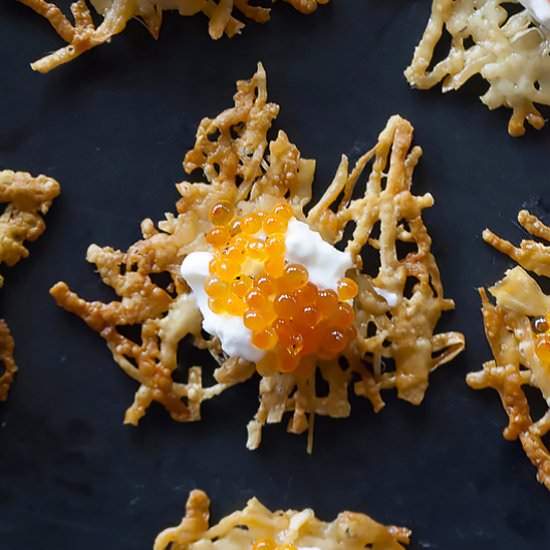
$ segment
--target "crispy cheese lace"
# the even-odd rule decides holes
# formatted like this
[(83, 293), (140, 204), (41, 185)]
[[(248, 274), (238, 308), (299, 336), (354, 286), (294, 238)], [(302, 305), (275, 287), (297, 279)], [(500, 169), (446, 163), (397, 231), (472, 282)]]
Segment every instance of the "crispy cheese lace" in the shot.
[[(411, 64), (404, 73), (411, 86), (421, 89), (428, 89), (441, 82), (443, 92), (460, 89), (474, 75), (479, 74), (490, 85), (480, 100), (491, 110), (504, 106), (513, 110), (507, 129), (512, 136), (524, 135), (526, 122), (536, 129), (541, 129), (546, 122), (534, 104), (550, 105), (550, 99), (550, 61), (548, 45), (548, 31), (539, 25), (516, 0), (433, 0), (431, 15), (423, 36), (415, 50)], [(445, 34), (450, 35), (451, 45), (444, 59), (431, 66), (436, 48)]]
[[(153, 401), (162, 404), (176, 421), (199, 420), (201, 403), (256, 375), (256, 366), (237, 357), (225, 357), (217, 339), (201, 335), (201, 316), (179, 271), (182, 260), (193, 251), (208, 250), (206, 236), (213, 226), (208, 215), (215, 204), (226, 200), (240, 217), (286, 201), (298, 219), (307, 223), (330, 244), (342, 242), (346, 228), (354, 227), (352, 238), (341, 244), (356, 263), (351, 275), (359, 287), (354, 303), (355, 340), (335, 359), (317, 361), (307, 372), (264, 372), (260, 380), (260, 406), (248, 429), (248, 447), (254, 449), (260, 444), (263, 424), (281, 422), (286, 413), (291, 413), (290, 433), (312, 432), (314, 415), (344, 417), (350, 414), (349, 389), (370, 400), (376, 412), (384, 406), (381, 391), (396, 388), (399, 397), (417, 405), (424, 397), (430, 373), (457, 355), (465, 347), (462, 334), (454, 332), (433, 334), (442, 312), (453, 308), (453, 301), (444, 298), (439, 272), (430, 248), (431, 240), (420, 214), (434, 202), (431, 195), (416, 196), (411, 193), (412, 174), (421, 154), (420, 147), (411, 147), (413, 131), (411, 124), (397, 116), (392, 117), (373, 148), (358, 160), (350, 172), (348, 158), (342, 157), (336, 176), (319, 201), (305, 213), (304, 209), (311, 201), (315, 161), (302, 159), (298, 150), (281, 130), (272, 142), (266, 136), (280, 108), (267, 100), (266, 74), (261, 66), (251, 80), (238, 82), (234, 106), (213, 119), (206, 118), (200, 123), (194, 148), (185, 155), (184, 168), (188, 173), (201, 169), (207, 182), (178, 184), (177, 215), (170, 214), (156, 226), (148, 218), (141, 223), (143, 237), (125, 252), (93, 244), (88, 250), (87, 260), (95, 265), (103, 282), (112, 287), (121, 299), (108, 303), (85, 301), (61, 281), (50, 290), (59, 305), (76, 314), (105, 339), (118, 365), (140, 385), (133, 404), (127, 409), (124, 422), (137, 425)], [(203, 386), (200, 366), (177, 365), (178, 344), (189, 334), (197, 347), (208, 350), (220, 365), (214, 372), (215, 385)], [(362, 254), (368, 249), (377, 256), (380, 264), (372, 276), (362, 272)], [(135, 342), (118, 329), (130, 324), (141, 327), (141, 338)], [(328, 393), (318, 396), (315, 373), (328, 383)], [(392, 307), (378, 294), (382, 289), (396, 295), (396, 302)], [(187, 383), (173, 381), (175, 369), (187, 369)], [(161, 286), (153, 277), (161, 272), (170, 275), (170, 284)], [(413, 251), (400, 256), (398, 243), (406, 243)], [(372, 162), (370, 174), (364, 172)]]
[(243, 510), (235, 512), (221, 520), (218, 524), (209, 527), (209, 500), (204, 492), (197, 490), (191, 492), (186, 505), (186, 514), (179, 525), (162, 531), (156, 538), (153, 550), (212, 550), (219, 548), (226, 550), (295, 550), (299, 548), (313, 548), (321, 550), (363, 550), (367, 548), (374, 550), (403, 550), (409, 542), (410, 530), (402, 527), (384, 526), (364, 514), (342, 511), (334, 521), (327, 523), (316, 518), (313, 511), (309, 509), (298, 511), (293, 510), (272, 512), (266, 508), (255, 498), (251, 499)]
[[(0, 174), (0, 202), (6, 205), (4, 211), (0, 216), (0, 262), (8, 266), (12, 266), (28, 256), (29, 252), (25, 245), (25, 241), (35, 241), (44, 231), (46, 226), (43, 217), (48, 211), (54, 198), (60, 193), (60, 185), (51, 178), (41, 175), (34, 177), (24, 172), (14, 172), (10, 170), (2, 170)], [(4, 320), (0, 320), (0, 361), (3, 366), (3, 372), (0, 376), (0, 402), (7, 399), (10, 387), (17, 369), (13, 356), (14, 348), (14, 341), (8, 326)], [(5, 281), (0, 275), (0, 288)]]
[[(485, 241), (517, 262), (520, 265), (508, 271), (503, 279), (488, 290), (497, 303), (492, 303), (484, 289), (480, 290), (485, 331), (494, 359), (485, 363), (482, 370), (468, 375), (467, 382), (474, 389), (494, 388), (498, 392), (510, 422), (502, 434), (509, 440), (519, 439), (525, 452), (538, 471), (537, 479), (550, 490), (550, 454), (542, 438), (550, 431), (550, 407), (539, 420), (532, 418), (529, 401), (522, 386), (530, 386), (539, 390), (546, 403), (550, 405), (550, 358), (548, 353), (547, 328), (540, 325), (540, 320), (550, 314), (550, 297), (544, 294), (537, 282), (527, 271), (543, 277), (550, 277), (550, 247), (534, 240), (523, 240), (519, 248), (486, 229), (483, 235)], [(519, 213), (518, 220), (522, 227), (533, 236), (550, 242), (550, 228), (528, 212), (524, 210)]]
[[(252, 5), (249, 0), (88, 0), (103, 18), (102, 23), (96, 26), (86, 0), (78, 0), (69, 5), (74, 23), (65, 15), (58, 5), (60, 1), (34, 0), (18, 0), (47, 19), (60, 37), (67, 42), (66, 46), (30, 64), (34, 70), (45, 73), (74, 59), (86, 51), (109, 41), (113, 36), (122, 32), (130, 20), (135, 18), (142, 22), (153, 37), (158, 37), (162, 23), (163, 12), (167, 10), (177, 10), (180, 15), (187, 16), (203, 13), (209, 20), (209, 34), (214, 39), (218, 39), (224, 34), (231, 37), (241, 32), (245, 25), (234, 15), (237, 10), (245, 17), (259, 23), (267, 22), (270, 17), (270, 9)], [(329, 0), (285, 0), (297, 10), (305, 14), (313, 13), (319, 5), (328, 3)]]

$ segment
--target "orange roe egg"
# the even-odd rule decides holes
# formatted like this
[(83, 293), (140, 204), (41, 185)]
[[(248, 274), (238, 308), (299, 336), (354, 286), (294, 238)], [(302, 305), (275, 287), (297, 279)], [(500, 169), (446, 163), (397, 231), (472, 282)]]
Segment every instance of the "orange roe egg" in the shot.
[(232, 244), (225, 248), (222, 252), (223, 258), (241, 264), (245, 258), (244, 252), (238, 247)]
[(209, 298), (208, 303), (208, 305), (211, 311), (217, 314), (221, 314), (225, 312), (227, 301), (224, 299), (217, 299)]
[(355, 339), (357, 335), (357, 332), (353, 324), (345, 329), (344, 334), (345, 339), (346, 343), (346, 347)]
[(255, 283), (256, 288), (263, 294), (267, 296), (273, 295), (276, 291), (276, 286), (274, 282), (267, 274), (263, 276), (259, 277)]
[(216, 226), (209, 230), (206, 235), (206, 239), (209, 244), (215, 248), (223, 247), (228, 241), (230, 237), (229, 233), (225, 227)]
[(272, 212), (274, 215), (279, 217), (287, 221), (294, 216), (294, 211), (290, 204), (286, 203), (280, 203), (273, 207)]
[(252, 547), (252, 550), (277, 550), (277, 546), (275, 542), (270, 539), (264, 538), (255, 542)]
[(258, 311), (265, 311), (269, 306), (269, 301), (267, 297), (263, 293), (256, 289), (252, 289), (247, 295), (246, 298), (246, 302), (249, 307)]
[(337, 287), (338, 291), (338, 298), (341, 300), (350, 300), (356, 297), (358, 293), (359, 288), (356, 282), (349, 278), (343, 278), (338, 281)]
[(268, 325), (268, 321), (262, 313), (255, 310), (248, 309), (244, 314), (243, 319), (244, 325), (248, 328), (253, 331), (261, 331), (265, 329)]
[(269, 376), (275, 372), (280, 370), (281, 358), (277, 350), (275, 350), (266, 354), (257, 364), (256, 367), (259, 373), (263, 376)]
[(550, 338), (546, 335), (539, 337), (536, 346), (536, 353), (540, 360), (549, 365), (550, 365)]
[(241, 316), (245, 313), (246, 309), (246, 305), (244, 301), (237, 296), (232, 295), (227, 297), (225, 308), (228, 315)]
[(300, 327), (300, 333), (303, 339), (303, 347), (301, 353), (302, 357), (313, 354), (317, 353), (319, 349), (319, 343), (321, 340), (319, 332), (316, 327), (306, 327), (302, 325)]
[(217, 274), (218, 270), (219, 261), (215, 256), (209, 263), (209, 274), (213, 276)]
[(220, 298), (227, 296), (229, 289), (227, 283), (216, 277), (210, 277), (205, 284), (205, 291), (208, 296), (215, 299)]
[(326, 352), (331, 355), (336, 355), (344, 350), (346, 346), (346, 340), (345, 335), (343, 331), (335, 328), (329, 331), (324, 337), (321, 343), (322, 351)]
[(237, 234), (231, 241), (231, 246), (232, 246), (239, 250), (242, 254), (246, 254), (246, 253), (250, 239), (250, 236), (242, 234)]
[(235, 236), (241, 232), (241, 228), (240, 221), (239, 219), (233, 219), (229, 224), (229, 232), (230, 236)]
[(276, 333), (273, 329), (267, 328), (258, 332), (254, 332), (252, 336), (252, 344), (260, 349), (264, 350), (268, 350), (272, 349), (276, 346), (278, 341), (278, 337)]
[(298, 332), (293, 332), (290, 336), (285, 343), (287, 353), (293, 357), (297, 358), (301, 353), (303, 349), (304, 345), (304, 339), (302, 334)]
[(300, 307), (304, 307), (308, 305), (315, 305), (317, 301), (318, 294), (318, 290), (316, 286), (311, 282), (307, 282), (304, 286), (298, 289), (294, 293), (295, 299)]
[(290, 318), (295, 314), (297, 310), (297, 306), (295, 298), (289, 294), (283, 293), (278, 296), (275, 300), (273, 305), (275, 312), (281, 319)]
[(238, 275), (240, 270), (240, 266), (238, 263), (228, 260), (222, 260), (216, 263), (216, 269), (214, 275), (216, 275), (222, 280), (227, 282), (231, 282)]
[(264, 265), (265, 270), (268, 275), (274, 278), (278, 278), (283, 275), (285, 266), (284, 257), (268, 257)]
[(250, 290), (251, 290), (253, 283), (250, 277), (244, 276), (238, 278), (231, 283), (231, 292), (235, 295), (241, 298), (245, 298)]
[(280, 351), (280, 361), (277, 370), (284, 373), (294, 371), (299, 365), (299, 358), (290, 354), (285, 350)]
[(265, 245), (264, 241), (257, 239), (252, 239), (248, 244), (247, 251), (248, 255), (253, 259), (259, 261), (265, 259), (266, 253)]
[(270, 235), (276, 233), (282, 233), (286, 232), (287, 226), (287, 220), (281, 218), (281, 217), (272, 214), (265, 216), (262, 224), (262, 228), (266, 235)]
[(335, 326), (342, 328), (347, 328), (353, 324), (354, 318), (354, 313), (353, 309), (349, 304), (345, 303), (339, 303), (337, 307), (336, 311), (331, 318), (331, 320)]
[(298, 322), (306, 327), (314, 327), (317, 323), (319, 319), (319, 310), (315, 306), (311, 306), (307, 305), (299, 313), (298, 318)]
[(283, 238), (277, 235), (271, 235), (266, 239), (265, 244), (266, 249), (267, 253), (271, 256), (284, 256), (285, 250), (285, 244)]
[(329, 289), (323, 289), (318, 292), (317, 302), (317, 306), (320, 312), (323, 317), (327, 318), (331, 316), (336, 312), (338, 305), (338, 298), (337, 294), (333, 291)]
[(308, 281), (309, 276), (308, 272), (306, 268), (298, 264), (289, 264), (285, 267), (284, 274), (282, 281), (285, 287), (289, 290), (294, 290), (303, 287)]
[(253, 213), (245, 216), (240, 220), (240, 226), (242, 231), (247, 234), (254, 234), (261, 230), (262, 224), (262, 220), (258, 214)]
[(233, 207), (228, 201), (222, 200), (214, 205), (211, 209), (209, 213), (209, 219), (214, 225), (221, 226), (228, 224), (231, 220), (233, 216)]

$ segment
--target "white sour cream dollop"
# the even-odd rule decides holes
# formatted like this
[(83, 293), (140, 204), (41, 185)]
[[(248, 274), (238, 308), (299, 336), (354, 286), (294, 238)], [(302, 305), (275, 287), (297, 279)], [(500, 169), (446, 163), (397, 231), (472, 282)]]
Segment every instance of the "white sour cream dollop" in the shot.
[(541, 25), (546, 28), (550, 30), (550, 0), (518, 0), (529, 12), (533, 18)]
[[(203, 318), (202, 328), (208, 333), (220, 339), (222, 350), (229, 356), (238, 356), (246, 360), (257, 363), (265, 356), (265, 351), (254, 346), (251, 341), (252, 333), (245, 325), (241, 317), (215, 313), (208, 307), (208, 297), (204, 288), (206, 282), (210, 275), (209, 264), (213, 257), (212, 253), (205, 251), (190, 253), (182, 262), (180, 273), (190, 287)], [(288, 262), (301, 264), (308, 270), (309, 280), (319, 288), (337, 290), (338, 280), (344, 277), (347, 270), (354, 265), (349, 254), (338, 250), (322, 238), (320, 234), (314, 231), (305, 223), (293, 218), (289, 221), (285, 241), (285, 258)], [(384, 298), (392, 308), (397, 304), (397, 296), (390, 292), (380, 289), (375, 289), (378, 294)]]

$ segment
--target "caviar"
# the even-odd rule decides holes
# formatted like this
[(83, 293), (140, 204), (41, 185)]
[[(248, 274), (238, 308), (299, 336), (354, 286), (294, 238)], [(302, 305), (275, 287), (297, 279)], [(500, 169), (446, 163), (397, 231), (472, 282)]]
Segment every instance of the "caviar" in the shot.
[(550, 365), (550, 319), (543, 317), (537, 317), (532, 322), (532, 326), (536, 339), (536, 352), (540, 360), (549, 365)]
[(297, 547), (291, 544), (286, 543), (281, 545), (277, 545), (277, 543), (271, 539), (264, 538), (255, 542), (252, 547), (252, 550), (297, 550)]
[[(285, 235), (294, 211), (288, 203), (279, 204), (269, 211), (252, 212), (240, 218), (234, 218), (232, 205), (223, 201), (212, 207), (209, 218), (213, 226), (205, 237), (213, 250), (213, 258), (209, 265), (210, 275), (205, 284), (205, 291), (209, 298), (209, 307), (216, 313), (242, 317), (244, 325), (251, 331), (252, 344), (267, 353), (257, 366), (260, 371), (293, 372), (305, 356), (314, 355), (327, 359), (337, 357), (355, 337), (354, 311), (349, 303), (358, 293), (357, 283), (347, 277), (338, 281), (337, 291), (321, 289), (309, 281), (309, 273), (303, 265), (285, 262)], [(255, 543), (253, 550), (292, 550), (292, 546), (278, 546), (271, 541), (262, 540)]]

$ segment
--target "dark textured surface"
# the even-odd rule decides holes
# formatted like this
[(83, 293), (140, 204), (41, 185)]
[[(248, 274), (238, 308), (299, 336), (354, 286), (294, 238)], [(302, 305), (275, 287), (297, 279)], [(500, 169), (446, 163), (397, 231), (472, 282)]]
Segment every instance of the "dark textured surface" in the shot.
[[(429, 0), (338, 0), (312, 17), (302, 17), (286, 5), (274, 5), (272, 22), (264, 27), (250, 24), (239, 39), (210, 42), (204, 19), (167, 16), (158, 44), (135, 22), (111, 43), (46, 76), (33, 73), (27, 63), (61, 44), (46, 22), (12, 0), (0, 4), (0, 167), (46, 173), (59, 179), (64, 189), (48, 217), (48, 232), (31, 247), (31, 257), (9, 271), (0, 298), (0, 309), (15, 333), (20, 371), (7, 404), (0, 405), (0, 548), (5, 549), (149, 549), (157, 531), (180, 520), (188, 490), (198, 486), (210, 492), (216, 519), (242, 505), (254, 494), (271, 507), (314, 507), (322, 518), (332, 518), (341, 508), (367, 512), (381, 521), (410, 526), (414, 531), (413, 548), (451, 549), (544, 548), (550, 545), (550, 528), (546, 520), (550, 498), (518, 444), (505, 442), (500, 435), (506, 420), (495, 393), (469, 391), (463, 377), (488, 359), (475, 287), (495, 281), (511, 263), (482, 243), (480, 235), (485, 225), (514, 240), (523, 236), (515, 224), (516, 212), (526, 203), (538, 214), (547, 215), (547, 169), (550, 128), (515, 141), (506, 134), (507, 111), (489, 112), (476, 98), (477, 84), (452, 95), (410, 91), (401, 75), (428, 17)], [(398, 112), (412, 121), (425, 154), (415, 177), (416, 193), (432, 192), (437, 204), (426, 215), (447, 293), (457, 301), (456, 312), (446, 315), (439, 328), (457, 328), (467, 335), (468, 351), (434, 375), (424, 404), (416, 409), (387, 394), (388, 406), (376, 416), (365, 401), (354, 399), (352, 417), (344, 420), (317, 419), (314, 456), (305, 455), (305, 438), (286, 435), (283, 425), (267, 428), (261, 449), (253, 454), (245, 449), (245, 426), (257, 406), (257, 380), (235, 388), (203, 407), (204, 421), (193, 425), (174, 424), (161, 408), (153, 407), (138, 429), (122, 426), (123, 411), (132, 401), (135, 384), (117, 368), (102, 340), (77, 318), (57, 308), (46, 291), (61, 278), (88, 298), (108, 296), (84, 258), (88, 243), (125, 247), (138, 238), (138, 221), (172, 210), (177, 195), (173, 185), (184, 178), (181, 162), (201, 118), (231, 106), (235, 80), (251, 76), (259, 59), (268, 70), (270, 98), (283, 108), (276, 127), (286, 130), (305, 156), (318, 158), (317, 193), (328, 184), (342, 152), (355, 157), (373, 144), (389, 115)]]

